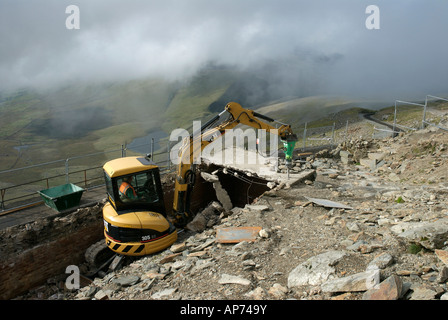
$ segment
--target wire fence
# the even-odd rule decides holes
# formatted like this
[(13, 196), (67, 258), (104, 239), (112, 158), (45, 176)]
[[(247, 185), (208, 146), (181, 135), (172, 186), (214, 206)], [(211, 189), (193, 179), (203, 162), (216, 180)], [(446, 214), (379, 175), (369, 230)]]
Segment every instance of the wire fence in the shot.
[(309, 127), (307, 122), (304, 124), (303, 131), (299, 129), (298, 133), (302, 132), (302, 138), (298, 142), (296, 146), (298, 148), (300, 147), (302, 151), (306, 151), (307, 148), (312, 148), (322, 146), (333, 146), (336, 142), (335, 135), (336, 125), (335, 121), (332, 126)]
[[(393, 112), (393, 118), (391, 121), (392, 115), (383, 114), (383, 118), (379, 120), (384, 120), (389, 128), (390, 129), (378, 128), (374, 128), (374, 138), (379, 138), (383, 136), (383, 133), (387, 132), (392, 135), (394, 135), (404, 131), (414, 131), (425, 128), (428, 126), (436, 127), (442, 130), (448, 131), (448, 118), (444, 119), (442, 115), (447, 113), (442, 110), (437, 108), (438, 105), (448, 102), (448, 99), (431, 95), (426, 95), (424, 103), (419, 103), (399, 100), (395, 100)], [(428, 113), (432, 113), (432, 118), (428, 120)], [(430, 107), (435, 104), (437, 106)], [(448, 105), (446, 110), (448, 113)], [(402, 112), (405, 108), (406, 112)], [(438, 121), (440, 123), (434, 123)]]
[[(43, 202), (38, 193), (40, 191), (64, 184), (71, 183), (89, 190), (104, 186), (104, 177), (102, 167), (105, 162), (111, 159), (119, 157), (125, 157), (129, 152), (133, 154), (150, 154), (152, 159), (160, 168), (162, 174), (169, 172), (174, 168), (170, 159), (171, 141), (158, 141), (159, 150), (155, 153), (155, 142), (153, 137), (150, 142), (137, 145), (133, 144), (132, 149), (125, 145), (113, 150), (83, 155), (37, 164), (15, 169), (0, 171), (0, 215), (20, 210), (34, 204)], [(432, 122), (428, 119), (429, 103), (435, 103), (448, 102), (448, 99), (427, 95), (424, 104), (396, 100), (393, 112), (393, 117), (384, 113), (382, 119), (376, 120), (384, 126), (373, 127), (372, 139), (381, 138), (397, 134), (403, 131), (416, 130), (429, 126), (433, 126), (448, 132), (448, 127), (444, 126), (442, 122), (436, 123)], [(321, 147), (333, 147), (349, 138), (349, 120), (344, 125), (336, 122), (329, 126), (311, 127), (306, 122), (303, 127), (297, 129), (298, 141), (295, 148), (305, 151)], [(407, 112), (404, 117), (399, 113), (400, 107), (414, 107), (413, 112)], [(149, 151), (148, 153), (141, 152), (142, 148)], [(23, 180), (17, 184), (18, 177)]]
[[(119, 157), (125, 157), (129, 152), (133, 154), (143, 154), (133, 150), (134, 148), (143, 147), (149, 147), (150, 152), (148, 153), (156, 164), (160, 167), (162, 175), (171, 170), (171, 165), (168, 142), (165, 150), (154, 152), (154, 138), (149, 144), (135, 145), (130, 150), (126, 145), (122, 145), (121, 148), (107, 151), (77, 156), (28, 166), (9, 170), (0, 171), (0, 214), (5, 214), (29, 207), (43, 202), (38, 192), (57, 186), (70, 183), (74, 184), (83, 188), (89, 190), (104, 186), (104, 176), (102, 166), (107, 160)], [(23, 181), (19, 183), (15, 182), (20, 178)]]
[[(125, 157), (130, 153), (144, 155), (150, 154), (151, 158), (160, 168), (162, 175), (174, 169), (170, 156), (171, 147), (175, 142), (158, 140), (157, 145), (162, 147), (155, 153), (155, 142), (153, 137), (150, 142), (137, 145), (132, 143), (132, 150), (129, 146), (123, 145), (117, 149), (83, 155), (36, 164), (24, 167), (0, 171), (0, 215), (18, 211), (44, 202), (38, 192), (61, 185), (71, 183), (88, 190), (90, 190), (104, 186), (104, 176), (102, 166), (108, 160), (119, 157)], [(306, 123), (302, 136), (297, 145), (301, 145), (303, 150), (321, 145), (331, 145), (335, 144), (334, 135), (335, 125), (309, 128)], [(22, 181), (17, 183), (19, 176)], [(148, 153), (141, 151), (148, 149)]]
[[(435, 102), (439, 104), (441, 103), (439, 102), (448, 102), (448, 99), (430, 95), (427, 95), (425, 101), (425, 105), (422, 123), (422, 128), (425, 128), (426, 124), (427, 125), (436, 127), (445, 131), (448, 131), (448, 121), (445, 122), (447, 122), (446, 127), (440, 124), (441, 123), (437, 124), (426, 121), (427, 116), (428, 106), (429, 99), (436, 100), (432, 102)], [(448, 113), (448, 105), (446, 108), (446, 109)]]

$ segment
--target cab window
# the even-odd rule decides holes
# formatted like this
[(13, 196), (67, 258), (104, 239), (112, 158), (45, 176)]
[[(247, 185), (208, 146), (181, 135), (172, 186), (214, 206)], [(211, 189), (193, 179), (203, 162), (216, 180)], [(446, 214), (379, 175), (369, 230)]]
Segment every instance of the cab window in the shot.
[(104, 172), (106, 188), (106, 190), (110, 198), (114, 201), (114, 196), (112, 180), (107, 173)]
[(118, 191), (118, 195), (121, 202), (126, 203), (153, 203), (159, 200), (158, 194), (153, 172), (149, 171), (149, 172), (140, 173), (132, 175), (121, 177), (116, 179), (116, 186)]

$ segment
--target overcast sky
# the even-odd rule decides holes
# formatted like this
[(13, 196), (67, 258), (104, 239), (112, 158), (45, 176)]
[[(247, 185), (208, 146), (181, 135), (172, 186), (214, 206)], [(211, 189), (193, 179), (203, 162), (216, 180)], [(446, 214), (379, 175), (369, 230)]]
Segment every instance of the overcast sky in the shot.
[[(304, 77), (319, 77), (322, 81), (322, 93), (355, 94), (367, 97), (377, 94), (391, 95), (399, 99), (414, 95), (448, 93), (448, 1), (444, 0), (274, 0), (69, 0), (0, 0), (0, 90), (28, 86), (55, 86), (67, 81), (124, 80), (149, 76), (164, 76), (170, 79), (181, 79), (192, 75), (208, 62), (233, 65), (242, 69), (269, 62), (293, 61), (301, 67), (290, 71), (297, 73), (302, 71)], [(372, 4), (378, 6), (380, 13), (380, 29), (366, 29), (366, 7)], [(70, 5), (77, 5), (80, 11), (80, 29), (67, 29), (66, 20), (69, 16), (65, 8)]]

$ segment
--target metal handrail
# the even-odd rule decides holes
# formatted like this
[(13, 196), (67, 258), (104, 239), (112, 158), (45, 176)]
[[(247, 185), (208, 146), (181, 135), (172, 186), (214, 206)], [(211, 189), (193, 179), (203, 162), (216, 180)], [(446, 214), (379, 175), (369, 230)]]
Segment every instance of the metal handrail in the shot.
[[(70, 160), (80, 159), (97, 155), (103, 155), (108, 153), (121, 151), (121, 156), (126, 156), (127, 146), (122, 144), (121, 149), (117, 149), (83, 155), (32, 165), (24, 167), (0, 171), (0, 174), (13, 173), (29, 169), (61, 163), (65, 163), (65, 173), (58, 174), (47, 177), (41, 179), (37, 179), (23, 183), (13, 185), (0, 188), (0, 215), (6, 214), (8, 212), (21, 210), (19, 209), (42, 203), (42, 201), (27, 202), (19, 206), (12, 208), (6, 208), (5, 204), (8, 202), (11, 203), (17, 203), (38, 196), (37, 191), (40, 190), (31, 191), (21, 195), (6, 199), (7, 190), (17, 189), (23, 187), (34, 185), (38, 185), (43, 182), (47, 189), (50, 188), (50, 181), (59, 178), (66, 177), (66, 182), (70, 182), (70, 176), (77, 174), (84, 173), (84, 179), (80, 181), (72, 182), (76, 184), (84, 184), (84, 187), (88, 190), (104, 186), (104, 183), (93, 186), (89, 186), (89, 182), (95, 181), (103, 178), (102, 174), (87, 178), (87, 172), (100, 169), (102, 165), (90, 167), (83, 169), (70, 172), (68, 164)], [(153, 152), (154, 148), (153, 147), (154, 142), (152, 138), (151, 151), (151, 157), (168, 154), (168, 159), (163, 161), (156, 162), (157, 165), (162, 164), (166, 164), (169, 160), (169, 151)], [(160, 166), (161, 174), (164, 174), (171, 169), (171, 164), (169, 163), (165, 166)], [(148, 144), (143, 144), (141, 145), (134, 146), (135, 148), (144, 146)]]
[[(40, 204), (44, 201), (27, 202), (22, 205), (16, 207), (5, 209), (5, 202), (17, 202), (24, 199), (35, 197), (37, 197), (37, 191), (28, 193), (24, 195), (12, 198), (5, 200), (5, 195), (7, 190), (19, 187), (37, 183), (44, 181), (46, 182), (47, 188), (49, 188), (49, 184), (48, 180), (53, 178), (57, 178), (64, 177), (65, 173), (47, 178), (36, 180), (30, 182), (3, 188), (0, 189), (1, 197), (0, 203), (1, 207), (0, 215), (2, 215), (13, 211), (17, 211), (21, 209), (26, 208), (30, 206)], [(94, 167), (76, 171), (69, 173), (73, 174), (85, 172), (85, 176), (84, 180), (72, 182), (78, 185), (84, 183), (84, 187), (86, 190), (90, 190), (101, 187), (105, 185), (104, 183), (92, 186), (88, 186), (88, 182), (97, 180), (102, 179), (102, 175), (95, 176), (87, 179), (86, 174), (87, 171), (97, 169), (102, 167), (101, 166)], [(160, 166), (161, 175), (167, 174), (171, 170), (171, 166)], [(158, 162), (161, 163), (166, 163), (164, 162)]]

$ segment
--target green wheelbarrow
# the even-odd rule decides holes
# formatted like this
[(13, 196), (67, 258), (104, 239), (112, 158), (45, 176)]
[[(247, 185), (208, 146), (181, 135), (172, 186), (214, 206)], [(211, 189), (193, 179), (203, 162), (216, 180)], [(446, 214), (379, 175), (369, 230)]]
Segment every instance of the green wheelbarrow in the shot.
[(84, 189), (73, 184), (70, 183), (39, 191), (38, 192), (44, 201), (47, 206), (59, 212), (78, 206), (80, 202)]

